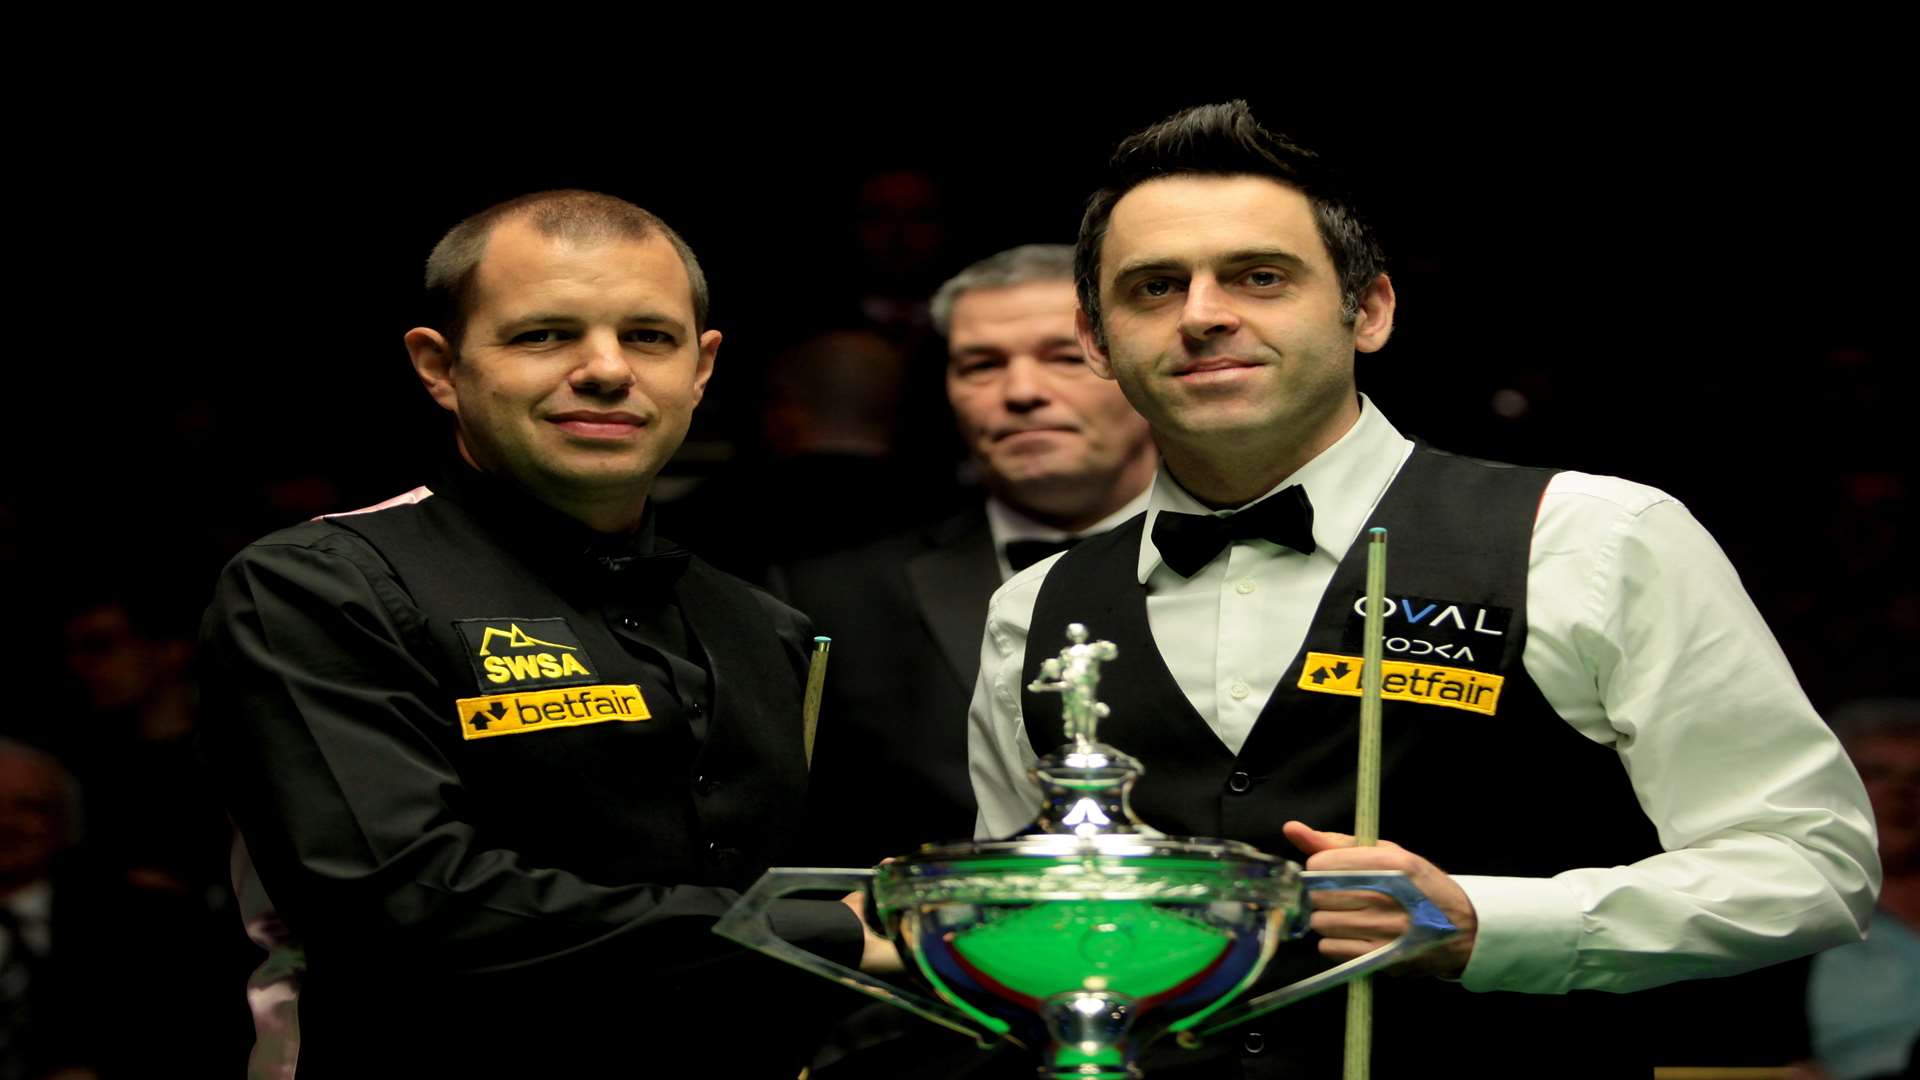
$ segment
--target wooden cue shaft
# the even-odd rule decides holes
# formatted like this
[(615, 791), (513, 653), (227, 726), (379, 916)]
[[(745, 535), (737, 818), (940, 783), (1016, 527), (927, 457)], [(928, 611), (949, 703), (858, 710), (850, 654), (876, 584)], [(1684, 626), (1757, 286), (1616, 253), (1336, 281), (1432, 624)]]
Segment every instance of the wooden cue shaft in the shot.
[[(1359, 743), (1354, 834), (1357, 846), (1372, 846), (1378, 843), (1381, 758), (1381, 679), (1387, 531), (1382, 528), (1369, 529)], [(1344, 1080), (1366, 1080), (1370, 1073), (1370, 1061), (1373, 1002), (1370, 977), (1364, 975), (1349, 982), (1344, 1065)]]
[(1381, 776), (1381, 701), (1385, 567), (1387, 552), (1387, 534), (1385, 528), (1370, 529), (1367, 570), (1367, 604), (1364, 628), (1360, 735), (1354, 836), (1359, 846), (1373, 846), (1379, 841), (1379, 811)]
[(823, 691), (825, 674), (831, 638), (817, 635), (814, 639), (815, 645), (810, 661), (807, 681), (803, 699), (803, 744), (806, 763), (810, 767)]

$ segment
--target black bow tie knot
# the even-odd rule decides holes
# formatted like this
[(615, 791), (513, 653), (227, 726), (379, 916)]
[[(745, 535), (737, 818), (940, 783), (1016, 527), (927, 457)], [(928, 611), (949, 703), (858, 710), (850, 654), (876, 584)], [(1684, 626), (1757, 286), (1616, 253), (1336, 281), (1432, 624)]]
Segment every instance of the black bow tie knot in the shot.
[(1069, 537), (1060, 540), (1020, 539), (1011, 540), (1006, 544), (1004, 555), (1015, 574), (1055, 554), (1068, 550), (1080, 542), (1081, 537)]
[(1152, 538), (1163, 562), (1183, 577), (1190, 578), (1235, 541), (1261, 539), (1310, 555), (1317, 549), (1312, 535), (1313, 509), (1304, 488), (1296, 484), (1228, 516), (1200, 515), (1163, 511), (1156, 516)]

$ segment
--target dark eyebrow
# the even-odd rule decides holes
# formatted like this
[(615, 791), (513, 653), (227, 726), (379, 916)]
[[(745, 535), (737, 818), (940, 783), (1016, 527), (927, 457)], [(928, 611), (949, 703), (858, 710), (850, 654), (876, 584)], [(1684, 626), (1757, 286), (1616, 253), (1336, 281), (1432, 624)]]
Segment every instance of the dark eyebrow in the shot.
[[(533, 312), (512, 319), (502, 324), (501, 329), (506, 330), (539, 325), (578, 325), (584, 321), (576, 314), (553, 312)], [(677, 331), (684, 331), (685, 322), (676, 316), (655, 312), (641, 311), (629, 314), (622, 319), (622, 323), (664, 327)]]
[(577, 323), (581, 321), (577, 316), (557, 313), (543, 312), (536, 312), (511, 318), (501, 325), (506, 328), (510, 328), (534, 324), (554, 324)]
[(1260, 263), (1276, 263), (1284, 265), (1291, 269), (1304, 269), (1307, 265), (1304, 259), (1283, 249), (1273, 248), (1261, 248), (1259, 249), (1246, 249), (1228, 253), (1217, 261), (1221, 265), (1240, 265)]
[[(1277, 263), (1294, 270), (1301, 270), (1307, 267), (1306, 261), (1299, 256), (1280, 248), (1253, 248), (1231, 251), (1207, 261), (1216, 265), (1241, 265), (1259, 263)], [(1150, 273), (1187, 272), (1188, 264), (1172, 259), (1149, 259), (1122, 264), (1116, 271), (1115, 283)]]
[(1131, 277), (1138, 276), (1148, 273), (1177, 272), (1186, 270), (1185, 265), (1173, 259), (1152, 259), (1127, 262), (1116, 269), (1115, 279), (1116, 283)]
[(630, 323), (655, 324), (678, 329), (684, 325), (683, 320), (675, 316), (662, 313), (644, 311), (630, 314), (623, 321)]
[[(999, 346), (983, 344), (965, 344), (952, 350), (950, 354), (950, 360), (958, 360), (964, 358), (997, 357), (1006, 355), (1007, 350)], [(1078, 351), (1080, 347), (1078, 338), (1061, 335), (1044, 339), (1037, 344), (1040, 351), (1048, 351), (1066, 348)]]
[(995, 346), (980, 344), (964, 345), (952, 351), (951, 358), (956, 359), (964, 357), (999, 356), (1004, 354), (1005, 350)]

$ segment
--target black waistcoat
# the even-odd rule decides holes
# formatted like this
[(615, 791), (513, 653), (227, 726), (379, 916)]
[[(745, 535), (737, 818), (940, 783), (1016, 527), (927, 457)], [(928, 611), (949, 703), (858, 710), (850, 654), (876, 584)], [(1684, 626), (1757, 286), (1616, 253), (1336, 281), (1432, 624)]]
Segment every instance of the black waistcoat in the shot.
[[(645, 535), (603, 537), (518, 490), (469, 470), (435, 485), (435, 495), (296, 527), (271, 546), (315, 548), (303, 601), (333, 604), (339, 616), (307, 620), (315, 639), (274, 642), (309, 680), (363, 671), (371, 656), (388, 665), (379, 715), (330, 722), (344, 752), (320, 777), (351, 767), (359, 786), (298, 851), (277, 839), (255, 846), (263, 880), (308, 948), (299, 1002), (302, 1078), (392, 1076), (611, 1076), (676, 1074), (689, 1054), (712, 1054), (726, 1076), (793, 1077), (829, 1006), (805, 973), (737, 949), (709, 932), (713, 921), (769, 863), (790, 864), (807, 784), (800, 716), (809, 627), (802, 615), (676, 549), (657, 551)], [(424, 820), (420, 841), (400, 857), (348, 855), (353, 889), (321, 884), (333, 845), (352, 847), (360, 820), (390, 839)], [(774, 914), (805, 940), (851, 951), (858, 943), (840, 905), (795, 901)], [(724, 1004), (744, 986), (783, 1004), (748, 1017)], [(356, 636), (362, 623), (383, 637), (371, 652)], [(298, 741), (300, 724), (277, 724), (268, 734)], [(398, 767), (402, 783), (381, 785), (383, 770)], [(438, 783), (405, 759), (427, 758)], [(340, 673), (326, 670), (338, 654), (353, 656)], [(273, 760), (284, 765), (297, 755), (279, 746)], [(496, 892), (486, 877), (512, 875)]]
[[(796, 646), (770, 632), (766, 614), (746, 589), (681, 551), (682, 571), (663, 573), (644, 556), (611, 555), (580, 546), (584, 531), (553, 511), (500, 488), (470, 481), (414, 504), (328, 519), (366, 538), (390, 565), (423, 617), (421, 659), (443, 683), (445, 738), (440, 741), (461, 774), (466, 805), (454, 809), (473, 821), (492, 846), (519, 852), (535, 865), (565, 866), (585, 879), (602, 883), (658, 881), (745, 888), (778, 853), (789, 852), (805, 789), (806, 771), (795, 713), (804, 678)], [(651, 718), (476, 738), (455, 703), (460, 699), (623, 685), (638, 685)], [(517, 627), (536, 644), (516, 649), (495, 632), (489, 650), (504, 661), (545, 651), (538, 642), (571, 644), (591, 674), (543, 672), (495, 684), (480, 652), (488, 631)], [(685, 622), (684, 656), (660, 648), (662, 613)], [(584, 706), (562, 703), (559, 718)]]
[[(1545, 877), (1575, 867), (1617, 865), (1660, 850), (1613, 750), (1585, 738), (1554, 713), (1523, 668), (1528, 558), (1534, 521), (1550, 472), (1473, 461), (1418, 445), (1367, 523), (1389, 530), (1381, 834), (1455, 874)], [(1141, 760), (1146, 770), (1132, 805), (1145, 821), (1171, 834), (1236, 838), (1283, 857), (1299, 857), (1280, 831), (1291, 818), (1325, 830), (1352, 831), (1357, 754), (1358, 683), (1367, 546), (1364, 530), (1336, 570), (1305, 638), (1238, 755), (1229, 751), (1185, 698), (1153, 643), (1136, 567), (1145, 516), (1070, 551), (1052, 569), (1036, 598), (1022, 684), (1065, 644), (1064, 626), (1075, 621), (1119, 647), (1118, 659), (1104, 667), (1100, 696), (1113, 708), (1100, 737)], [(1632, 1024), (1613, 995), (1472, 994), (1436, 979), (1379, 979), (1376, 1076), (1420, 1075), (1437, 1060), (1487, 1076), (1646, 1075), (1629, 1032), (1614, 1031), (1595, 1047), (1593, 1030)], [(1248, 1075), (1316, 1076), (1338, 1064), (1341, 994), (1332, 994), (1254, 1022), (1265, 1048), (1244, 1058)], [(1037, 753), (1062, 743), (1057, 699), (1025, 691), (1022, 714)], [(1305, 942), (1283, 948), (1274, 973), (1291, 978), (1318, 963)]]

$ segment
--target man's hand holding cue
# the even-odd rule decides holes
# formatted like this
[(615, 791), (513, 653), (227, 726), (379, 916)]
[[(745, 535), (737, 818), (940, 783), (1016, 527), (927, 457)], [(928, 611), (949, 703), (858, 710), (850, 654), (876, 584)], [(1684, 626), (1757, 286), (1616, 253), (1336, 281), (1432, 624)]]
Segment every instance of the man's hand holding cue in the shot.
[[(1358, 847), (1349, 834), (1316, 830), (1297, 820), (1285, 823), (1283, 833), (1306, 857), (1307, 870), (1351, 870), (1402, 871), (1459, 929), (1458, 935), (1390, 970), (1458, 978), (1468, 962), (1476, 938), (1477, 918), (1472, 903), (1457, 882), (1429, 861), (1385, 839), (1370, 847)], [(1360, 956), (1389, 943), (1408, 931), (1408, 917), (1397, 902), (1379, 893), (1330, 891), (1313, 893), (1310, 928), (1322, 937), (1318, 947), (1322, 955), (1340, 962)]]

